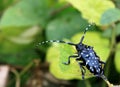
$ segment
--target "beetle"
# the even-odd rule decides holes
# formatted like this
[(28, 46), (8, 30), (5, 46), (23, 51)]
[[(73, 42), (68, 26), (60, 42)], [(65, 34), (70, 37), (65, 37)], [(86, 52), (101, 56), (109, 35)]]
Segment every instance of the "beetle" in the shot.
[(79, 43), (77, 44), (70, 42), (66, 42), (62, 40), (51, 40), (42, 42), (37, 45), (40, 45), (50, 42), (64, 43), (70, 45), (75, 46), (77, 53), (77, 54), (72, 55), (68, 57), (68, 61), (67, 62), (63, 62), (63, 64), (68, 65), (70, 64), (70, 60), (71, 58), (75, 58), (78, 63), (79, 64), (82, 75), (82, 79), (84, 79), (85, 74), (86, 70), (84, 67), (86, 67), (93, 75), (94, 73), (94, 76), (103, 78), (104, 80), (108, 80), (107, 79), (104, 74), (104, 67), (101, 66), (105, 65), (105, 62), (101, 61), (99, 57), (94, 50), (93, 47), (85, 44), (84, 45), (83, 41), (87, 30), (88, 31), (92, 25), (95, 25), (93, 24), (89, 24), (85, 29), (85, 30), (81, 38)]

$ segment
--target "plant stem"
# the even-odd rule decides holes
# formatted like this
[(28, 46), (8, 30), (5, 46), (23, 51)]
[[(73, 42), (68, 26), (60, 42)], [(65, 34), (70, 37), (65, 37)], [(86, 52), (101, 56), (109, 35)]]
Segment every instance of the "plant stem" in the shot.
[(115, 48), (116, 44), (116, 39), (115, 41), (116, 37), (116, 33), (115, 28), (115, 24), (112, 24), (112, 31), (111, 44), (111, 51), (110, 49), (111, 53), (114, 53), (116, 49), (116, 46)]
[[(11, 67), (11, 71), (15, 74), (16, 77), (16, 87), (20, 87), (20, 77), (24, 74), (33, 66), (35, 62), (33, 61), (31, 61), (20, 73), (16, 72), (18, 71), (12, 68)], [(12, 79), (9, 85), (11, 85), (15, 80), (15, 79)]]
[(11, 72), (13, 72), (16, 78), (16, 86), (14, 87), (20, 87), (20, 76), (16, 69), (12, 68), (11, 67)]
[(25, 73), (34, 65), (34, 61), (32, 61), (20, 72), (20, 76), (21, 76)]
[[(112, 33), (111, 42), (109, 43), (111, 43), (109, 56), (108, 57), (109, 60), (113, 60), (112, 55), (116, 54), (115, 53), (116, 46), (115, 48), (116, 44), (116, 41), (115, 40), (116, 36), (115, 31), (115, 24), (112, 24)], [(108, 61), (108, 64), (106, 65), (108, 65), (106, 69), (106, 75), (109, 75), (109, 72), (111, 61)]]
[(87, 80), (85, 80), (86, 87), (91, 87), (90, 82)]
[[(111, 64), (113, 63), (110, 63), (114, 61), (114, 57), (113, 59), (115, 53), (116, 47), (116, 34), (115, 27), (116, 27), (114, 23), (112, 25), (111, 23), (112, 31), (112, 35), (110, 44), (111, 44), (110, 48), (110, 52), (108, 58), (105, 70), (105, 74), (107, 78), (108, 76), (110, 71), (108, 70), (111, 68), (110, 64)], [(104, 81), (109, 85), (107, 86), (112, 87), (112, 84), (111, 86), (109, 81)], [(103, 87), (106, 85), (104, 84), (103, 84)]]

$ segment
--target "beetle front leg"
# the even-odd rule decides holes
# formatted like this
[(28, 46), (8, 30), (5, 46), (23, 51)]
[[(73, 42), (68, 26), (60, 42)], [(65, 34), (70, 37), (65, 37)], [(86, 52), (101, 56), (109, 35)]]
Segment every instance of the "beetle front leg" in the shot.
[(67, 62), (63, 62), (63, 64), (68, 65), (70, 64), (70, 58), (75, 58), (79, 56), (77, 55), (72, 55), (68, 57), (68, 61)]

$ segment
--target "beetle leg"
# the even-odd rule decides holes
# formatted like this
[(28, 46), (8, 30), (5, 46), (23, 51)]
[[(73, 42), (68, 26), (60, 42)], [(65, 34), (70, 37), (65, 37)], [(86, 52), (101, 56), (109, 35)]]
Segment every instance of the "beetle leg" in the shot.
[(102, 61), (98, 61), (102, 64), (104, 64), (106, 63)]
[(68, 61), (67, 62), (63, 62), (63, 64), (68, 65), (70, 64), (70, 58), (75, 58), (79, 56), (77, 55), (72, 55), (68, 57)]
[(77, 63), (81, 66), (80, 67), (82, 75), (82, 79), (84, 79), (84, 76), (86, 71), (84, 67), (83, 68), (84, 64), (85, 63), (79, 63), (81, 62)]
[(106, 63), (102, 61), (98, 61), (102, 64), (104, 65), (102, 66), (104, 69), (105, 64)]
[(80, 56), (76, 58), (76, 61), (80, 61), (81, 60), (81, 56), (79, 55)]

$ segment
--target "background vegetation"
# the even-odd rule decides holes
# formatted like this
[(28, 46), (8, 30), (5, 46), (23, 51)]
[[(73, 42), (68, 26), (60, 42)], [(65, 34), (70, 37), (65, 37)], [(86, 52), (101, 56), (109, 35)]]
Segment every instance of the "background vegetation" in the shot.
[(7, 65), (10, 69), (7, 84), (6, 82), (7, 87), (62, 87), (60, 86), (67, 87), (106, 87), (106, 83), (100, 78), (93, 77), (87, 70), (85, 80), (81, 80), (81, 73), (76, 61), (73, 59), (71, 64), (68, 66), (66, 66), (61, 63), (67, 61), (68, 56), (73, 54), (76, 52), (74, 48), (70, 46), (62, 44), (49, 44), (43, 45), (36, 47), (38, 43), (46, 40), (61, 40), (70, 41), (75, 43), (79, 42), (85, 28), (89, 23), (93, 22), (97, 25), (90, 27), (92, 28), (88, 31), (84, 40), (84, 43), (88, 45), (93, 46), (96, 52), (99, 56), (101, 60), (106, 62), (105, 69), (105, 75), (112, 84), (116, 85), (120, 85), (120, 42), (120, 0), (103, 0), (105, 1), (99, 0), (0, 0), (0, 66)]

